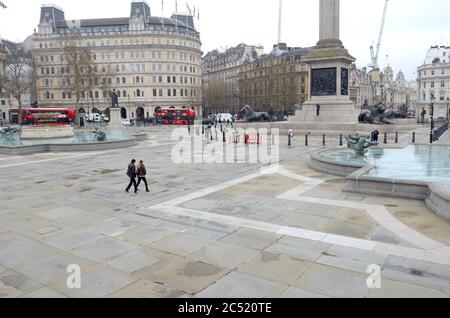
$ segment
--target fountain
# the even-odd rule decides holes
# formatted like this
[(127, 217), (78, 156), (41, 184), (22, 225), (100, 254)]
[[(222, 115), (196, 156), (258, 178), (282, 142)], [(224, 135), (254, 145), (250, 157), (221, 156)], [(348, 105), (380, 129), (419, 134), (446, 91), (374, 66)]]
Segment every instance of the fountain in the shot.
[(346, 136), (347, 143), (347, 147), (355, 152), (356, 154), (361, 155), (365, 155), (368, 151), (369, 148), (373, 146), (378, 145), (378, 144), (379, 143), (370, 141), (370, 137), (371, 136), (355, 134), (357, 135), (351, 135), (347, 137)]
[[(344, 177), (348, 180), (346, 191), (371, 195), (379, 195), (424, 200), (429, 208), (446, 219), (450, 221), (450, 147), (441, 145), (411, 145), (401, 149), (377, 148), (370, 148), (363, 155), (354, 153), (354, 149), (358, 148), (358, 142), (350, 140), (350, 149), (342, 148), (324, 148), (310, 155), (308, 166), (315, 170), (332, 175)], [(358, 139), (362, 146), (364, 139)]]

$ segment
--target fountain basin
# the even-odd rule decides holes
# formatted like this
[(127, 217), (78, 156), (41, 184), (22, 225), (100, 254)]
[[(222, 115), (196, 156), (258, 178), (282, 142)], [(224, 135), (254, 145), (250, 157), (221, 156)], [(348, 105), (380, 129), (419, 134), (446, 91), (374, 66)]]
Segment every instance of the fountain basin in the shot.
[(107, 139), (101, 142), (96, 141), (95, 135), (89, 131), (76, 131), (72, 137), (43, 139), (22, 139), (20, 136), (16, 135), (0, 139), (0, 154), (11, 155), (23, 155), (44, 152), (66, 152), (89, 151), (107, 150), (121, 148), (131, 147), (137, 144), (137, 141), (147, 140), (147, 134), (137, 134), (123, 130), (106, 131)]
[(354, 155), (351, 150), (344, 148), (327, 149), (323, 148), (312, 154), (308, 163), (311, 168), (320, 172), (347, 178), (348, 182), (345, 191), (371, 195), (378, 195), (425, 200), (427, 206), (435, 212), (450, 221), (450, 147), (435, 145), (417, 145), (399, 149), (371, 148), (365, 157)]
[(68, 125), (64, 125), (60, 126), (26, 126), (22, 127), (21, 140), (34, 139), (45, 140), (49, 139), (64, 138), (70, 138), (74, 136), (73, 127)]

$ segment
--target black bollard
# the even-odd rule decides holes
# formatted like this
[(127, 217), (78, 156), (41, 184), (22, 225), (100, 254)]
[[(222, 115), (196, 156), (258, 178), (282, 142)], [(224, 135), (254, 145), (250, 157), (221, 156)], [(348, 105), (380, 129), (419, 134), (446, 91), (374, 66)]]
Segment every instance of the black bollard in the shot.
[(257, 136), (257, 145), (260, 145), (260, 134), (258, 131)]
[(223, 131), (223, 127), (221, 123), (220, 125), (220, 127), (221, 133)]
[(339, 146), (343, 146), (343, 136), (341, 133), (340, 136)]
[(206, 127), (202, 126), (202, 133), (204, 136), (205, 132), (205, 128)]
[(226, 134), (224, 130), (223, 133), (223, 143), (226, 143)]
[(412, 143), (415, 144), (416, 142), (416, 134), (417, 133), (413, 132)]
[(322, 138), (323, 136), (322, 141), (322, 145), (325, 146), (326, 144), (326, 136), (324, 133), (323, 135)]
[(191, 133), (191, 128), (189, 124), (188, 129), (189, 136)]
[(309, 142), (308, 141), (308, 134), (306, 134), (305, 137), (305, 146), (308, 146)]
[(398, 132), (396, 132), (395, 139), (395, 144), (398, 144), (399, 140), (399, 136)]
[(384, 144), (387, 144), (387, 133), (384, 133)]
[(431, 132), (430, 135), (430, 144), (433, 144), (433, 140), (434, 142), (433, 137), (433, 132)]

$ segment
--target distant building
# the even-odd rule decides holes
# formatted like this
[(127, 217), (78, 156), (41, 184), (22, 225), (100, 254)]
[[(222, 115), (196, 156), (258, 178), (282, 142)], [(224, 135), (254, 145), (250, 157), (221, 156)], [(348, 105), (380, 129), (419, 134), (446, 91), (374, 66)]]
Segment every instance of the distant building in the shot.
[(394, 70), (388, 65), (384, 70), (382, 74), (382, 98), (385, 105), (389, 108), (393, 108), (399, 106), (408, 102), (407, 98), (408, 94), (407, 89), (407, 84), (404, 73), (400, 70), (394, 78)]
[(263, 52), (264, 48), (259, 46), (254, 46), (241, 43), (235, 47), (227, 49), (223, 52), (216, 50), (207, 53), (202, 60), (203, 105), (206, 113), (231, 112), (237, 112), (242, 105), (240, 103), (239, 78), (240, 69), (243, 63), (257, 59)]
[(421, 111), (424, 107), (429, 114), (430, 105), (433, 101), (434, 105), (434, 114), (435, 118), (446, 118), (447, 107), (450, 102), (450, 46), (433, 46), (428, 51), (423, 65), (419, 66), (417, 72), (418, 76), (417, 78), (419, 101), (416, 108)]
[[(13, 54), (16, 54), (25, 65), (26, 63), (26, 67), (30, 67), (32, 60), (31, 52), (24, 43), (16, 43), (3, 39), (2, 39), (0, 43), (0, 76), (2, 76), (7, 72), (8, 62), (9, 57)], [(4, 90), (0, 92), (0, 123), (9, 123), (11, 118), (11, 113), (12, 109), (16, 109), (19, 104), (17, 100), (12, 96), (8, 95)], [(33, 90), (28, 93), (22, 96), (21, 100), (23, 107), (30, 107), (32, 99), (35, 100), (35, 91)]]
[(282, 43), (275, 45), (273, 51), (269, 54), (261, 56), (256, 59), (246, 61), (241, 67), (240, 76), (239, 88), (241, 96), (241, 105), (250, 105), (257, 111), (266, 111), (270, 113), (295, 114), (295, 110), (308, 100), (309, 82), (308, 68), (306, 64), (302, 62), (302, 57), (311, 50), (308, 48), (291, 48)]
[(76, 46), (90, 48), (95, 64), (95, 72), (101, 79), (97, 88), (82, 93), (81, 105), (85, 112), (107, 111), (111, 105), (110, 95), (113, 90), (117, 92), (122, 117), (140, 119), (151, 116), (157, 107), (195, 107), (201, 115), (201, 44), (200, 35), (195, 28), (193, 15), (187, 14), (175, 14), (170, 18), (158, 17), (151, 14), (150, 6), (144, 1), (132, 1), (131, 6), (131, 14), (127, 17), (100, 19), (66, 20), (63, 10), (53, 5), (42, 5), (39, 29), (33, 40), (33, 57), (36, 63), (38, 80), (37, 88), (39, 106), (48, 107), (60, 107), (75, 106), (75, 97), (63, 84), (65, 68), (63, 59), (64, 43), (68, 38), (75, 39)]
[(369, 106), (374, 104), (374, 95), (372, 91), (370, 74), (367, 72), (367, 68), (358, 69), (354, 63), (350, 68), (349, 81), (349, 89), (350, 99), (354, 102), (357, 107), (361, 108), (365, 105), (369, 105)]

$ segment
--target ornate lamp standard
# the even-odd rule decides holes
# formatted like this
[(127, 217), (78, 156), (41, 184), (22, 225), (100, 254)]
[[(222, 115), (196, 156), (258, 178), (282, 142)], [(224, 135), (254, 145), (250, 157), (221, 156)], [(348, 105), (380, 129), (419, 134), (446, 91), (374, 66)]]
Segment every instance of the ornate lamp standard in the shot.
[(432, 144), (434, 140), (433, 140), (434, 124), (434, 103), (435, 97), (433, 93), (431, 95), (431, 115), (430, 113), (431, 119), (431, 127), (430, 140), (430, 144)]
[(447, 104), (447, 108), (446, 119), (448, 123), (449, 120), (449, 109), (450, 99), (448, 96), (446, 100)]

